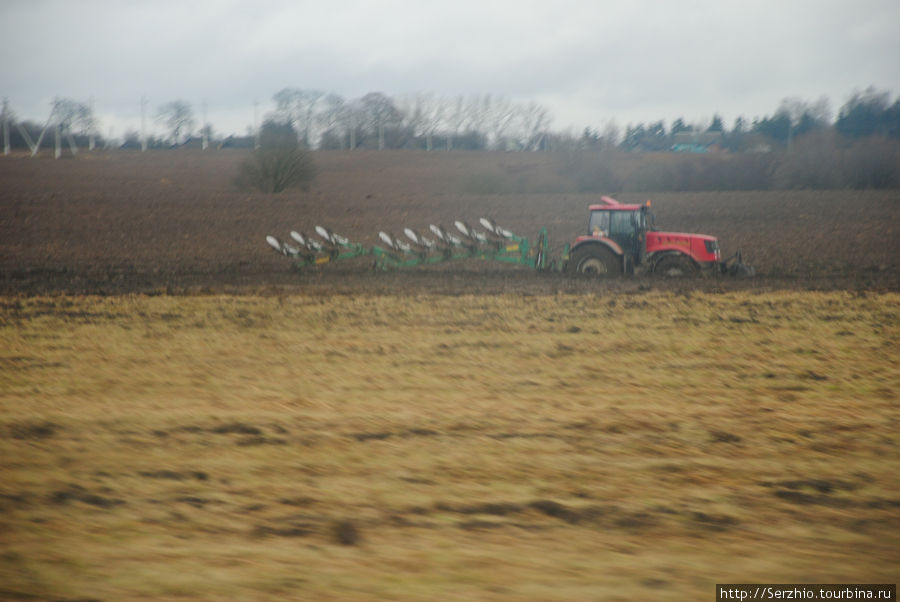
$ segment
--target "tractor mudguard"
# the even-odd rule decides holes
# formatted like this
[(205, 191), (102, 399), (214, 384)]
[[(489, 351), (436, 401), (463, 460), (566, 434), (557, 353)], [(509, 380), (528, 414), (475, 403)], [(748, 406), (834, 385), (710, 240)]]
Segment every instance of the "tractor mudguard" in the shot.
[(595, 244), (604, 246), (617, 255), (620, 256), (624, 255), (624, 252), (620, 245), (613, 240), (602, 236), (582, 236), (577, 238), (570, 250), (570, 254), (587, 245)]

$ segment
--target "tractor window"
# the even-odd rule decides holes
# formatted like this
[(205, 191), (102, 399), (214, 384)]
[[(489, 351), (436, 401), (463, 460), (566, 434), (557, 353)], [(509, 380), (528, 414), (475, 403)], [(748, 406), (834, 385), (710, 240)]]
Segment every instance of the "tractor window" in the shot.
[(654, 215), (647, 206), (643, 206), (640, 213), (641, 225), (641, 230), (654, 230)]
[(634, 212), (630, 211), (616, 211), (611, 214), (610, 235), (615, 238), (616, 235), (625, 236), (633, 236), (636, 230), (635, 217)]
[(610, 228), (610, 211), (593, 211), (590, 218), (589, 235), (609, 237)]

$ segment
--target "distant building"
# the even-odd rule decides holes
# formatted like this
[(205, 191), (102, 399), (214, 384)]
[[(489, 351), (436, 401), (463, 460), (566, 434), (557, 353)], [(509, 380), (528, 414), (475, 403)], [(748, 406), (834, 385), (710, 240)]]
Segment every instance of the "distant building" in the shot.
[(721, 151), (723, 147), (722, 141), (723, 137), (722, 132), (708, 132), (686, 131), (674, 134), (671, 150), (677, 152), (683, 152), (704, 153)]

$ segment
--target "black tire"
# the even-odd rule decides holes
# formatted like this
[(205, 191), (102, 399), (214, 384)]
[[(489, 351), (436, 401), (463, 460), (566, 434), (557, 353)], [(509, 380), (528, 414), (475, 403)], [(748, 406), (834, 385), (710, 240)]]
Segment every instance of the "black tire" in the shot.
[(622, 275), (622, 260), (616, 254), (604, 247), (594, 244), (574, 250), (570, 258), (565, 271), (574, 274), (579, 274), (599, 278), (616, 277)]
[(700, 272), (700, 268), (691, 258), (684, 255), (668, 255), (663, 257), (655, 264), (653, 272), (658, 276), (665, 278), (692, 278), (698, 276)]

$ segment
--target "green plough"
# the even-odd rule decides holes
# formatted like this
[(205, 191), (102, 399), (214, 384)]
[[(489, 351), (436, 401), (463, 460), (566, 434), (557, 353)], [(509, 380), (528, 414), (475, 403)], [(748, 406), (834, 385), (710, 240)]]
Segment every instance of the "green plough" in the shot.
[(535, 245), (484, 217), (479, 220), (486, 232), (477, 231), (464, 222), (456, 221), (455, 226), (459, 234), (451, 233), (445, 228), (433, 225), (429, 227), (433, 237), (426, 237), (408, 228), (403, 229), (408, 241), (382, 231), (378, 234), (384, 246), (367, 246), (354, 242), (321, 226), (316, 226), (315, 231), (321, 240), (316, 240), (305, 234), (295, 231), (289, 233), (294, 244), (284, 242), (273, 236), (266, 236), (267, 243), (278, 252), (295, 260), (295, 265), (300, 268), (367, 256), (374, 256), (374, 268), (384, 270), (395, 269), (467, 259), (479, 259), (524, 265), (537, 270), (561, 270), (568, 255), (568, 244), (561, 260), (554, 261), (549, 258), (549, 244), (546, 228), (540, 230)]

